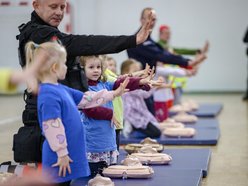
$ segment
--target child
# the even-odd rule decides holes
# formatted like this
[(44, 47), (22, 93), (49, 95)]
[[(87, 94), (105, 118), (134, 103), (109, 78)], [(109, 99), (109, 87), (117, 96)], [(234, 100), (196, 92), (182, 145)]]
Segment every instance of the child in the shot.
[[(123, 128), (123, 104), (121, 96), (117, 97), (113, 100), (113, 108), (117, 122), (120, 125), (117, 125), (115, 131), (116, 129), (116, 140), (117, 150), (119, 150), (119, 145), (120, 133)], [(103, 60), (104, 66), (106, 66), (104, 73), (106, 75), (107, 79), (107, 81), (111, 82), (115, 82), (118, 78), (118, 77), (116, 73), (116, 62), (113, 57), (108, 56), (104, 56), (102, 60)]]
[[(119, 150), (119, 147), (120, 133), (123, 128), (123, 106), (122, 97), (120, 96), (118, 97), (116, 97), (113, 101), (113, 107), (116, 119), (120, 125), (116, 126), (116, 136), (117, 150)], [(104, 72), (107, 78), (107, 81), (111, 82), (115, 82), (118, 78), (118, 77), (116, 74), (116, 62), (113, 57), (108, 56), (104, 56), (103, 59), (104, 66), (106, 66), (105, 72)], [(142, 77), (140, 76), (146, 77), (151, 71), (150, 67), (147, 64), (146, 67), (144, 70), (138, 71), (133, 72), (129, 74), (128, 73), (124, 74), (123, 73), (123, 77), (127, 76), (132, 77)]]
[(38, 69), (43, 65), (37, 61), (37, 63), (31, 65), (28, 69), (24, 68), (23, 70), (13, 70), (9, 68), (0, 68), (0, 93), (9, 94), (14, 93), (17, 91), (17, 87), (18, 85), (23, 83), (27, 83), (30, 88), (31, 86), (33, 90), (37, 89), (37, 84), (34, 82), (30, 81), (30, 79), (33, 79), (38, 71)]
[(116, 71), (117, 66), (116, 62), (114, 58), (109, 56), (106, 56), (104, 60), (105, 60), (106, 66), (107, 69), (106, 70), (108, 69), (109, 70), (114, 74), (117, 74), (117, 69)]
[(1, 68), (0, 71), (0, 93), (7, 94), (12, 94), (17, 92), (18, 83), (19, 84), (24, 83), (28, 78), (28, 73), (16, 70), (14, 70), (7, 68)]
[[(84, 109), (82, 115), (83, 119), (83, 123), (86, 129), (86, 138), (87, 156), (89, 164), (91, 171), (91, 176), (95, 176), (97, 173), (101, 173), (102, 169), (107, 166), (112, 164), (116, 164), (118, 154), (116, 142), (116, 137), (115, 128), (112, 124), (112, 122), (115, 126), (119, 125), (118, 121), (114, 112), (113, 111), (113, 106), (112, 102), (107, 102), (103, 107), (99, 107), (91, 109)], [(103, 89), (112, 90), (116, 89), (119, 85), (125, 78), (120, 78), (113, 82), (107, 82), (104, 74), (103, 63), (101, 59), (97, 56), (86, 56), (80, 58), (80, 62), (82, 67), (85, 71), (86, 77), (88, 78), (89, 90), (98, 91)], [(127, 87), (130, 91), (134, 90), (138, 88), (149, 89), (146, 79), (136, 78), (129, 78), (129, 82)]]
[[(156, 138), (160, 137), (161, 133), (158, 127), (158, 122), (156, 119), (148, 109), (145, 103), (144, 99), (149, 97), (152, 95), (153, 91), (154, 90), (150, 90), (149, 92), (141, 90), (135, 90), (137, 91), (129, 92), (123, 95), (124, 111), (124, 116), (125, 124), (127, 122), (131, 124), (134, 130), (139, 131), (145, 134), (147, 137)], [(140, 70), (141, 70), (141, 64), (135, 60), (129, 59), (125, 61), (124, 61), (121, 66), (121, 74), (128, 73), (135, 73)]]
[(125, 87), (128, 82), (124, 82), (117, 91), (109, 91), (103, 90), (99, 92), (89, 92), (83, 93), (77, 90), (68, 87), (58, 83), (58, 80), (63, 80), (65, 77), (67, 68), (65, 64), (66, 58), (66, 51), (64, 47), (56, 43), (49, 42), (38, 45), (30, 41), (26, 46), (27, 67), (40, 56), (46, 56), (42, 66), (37, 75), (40, 84), (38, 96), (38, 115), (40, 126), (45, 137), (42, 153), (42, 173), (46, 173), (50, 175), (54, 183), (61, 185), (70, 185), (70, 180), (89, 175), (88, 164), (86, 156), (84, 130), (82, 125), (78, 108), (87, 108), (101, 105), (113, 99), (113, 97), (118, 96), (123, 93)]
[[(168, 110), (172, 105), (174, 97), (172, 90), (172, 87), (164, 87), (162, 88), (156, 89), (153, 94), (154, 101), (155, 115), (156, 119), (160, 122), (162, 122), (167, 119), (168, 115)], [(167, 82), (169, 81), (169, 76), (178, 77), (185, 77), (189, 76), (194, 75), (196, 71), (192, 69), (193, 70), (189, 70), (177, 67), (177, 68), (170, 66), (166, 65), (165, 67), (162, 63), (158, 62), (157, 62), (155, 79), (156, 78), (163, 78), (164, 81), (168, 83), (173, 84), (173, 79), (171, 82)]]

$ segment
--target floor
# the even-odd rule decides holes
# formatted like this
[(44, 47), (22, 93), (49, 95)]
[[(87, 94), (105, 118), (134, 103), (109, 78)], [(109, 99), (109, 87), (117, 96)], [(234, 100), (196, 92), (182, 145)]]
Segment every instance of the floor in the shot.
[[(218, 118), (221, 130), (221, 136), (217, 146), (210, 146), (212, 150), (212, 154), (208, 177), (203, 179), (202, 186), (248, 186), (248, 102), (243, 102), (240, 94), (208, 95), (202, 94), (200, 95), (194, 94), (192, 95), (185, 95), (184, 100), (189, 98), (201, 102), (215, 103), (219, 102), (224, 104), (224, 108)], [(12, 149), (11, 151), (13, 134), (17, 132), (18, 128), (23, 125), (20, 120), (22, 111), (24, 106), (24, 101), (22, 100), (22, 96), (0, 96), (0, 148), (1, 146), (0, 155), (0, 162), (9, 160), (13, 160)], [(207, 146), (193, 146), (196, 148), (206, 148)], [(187, 146), (176, 146), (176, 148), (187, 148)], [(175, 146), (169, 146), (168, 148), (175, 148)]]

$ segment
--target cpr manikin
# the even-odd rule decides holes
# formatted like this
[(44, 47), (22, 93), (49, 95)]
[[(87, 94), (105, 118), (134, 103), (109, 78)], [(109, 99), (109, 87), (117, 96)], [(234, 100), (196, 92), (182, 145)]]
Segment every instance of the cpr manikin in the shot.
[(142, 164), (168, 164), (172, 159), (173, 158), (169, 155), (164, 153), (158, 153), (156, 149), (151, 147), (152, 146), (143, 146), (139, 151), (138, 153), (133, 153), (128, 157), (135, 157), (139, 159)]
[(138, 158), (134, 157), (127, 157), (127, 158), (123, 160), (123, 165), (113, 165), (108, 167), (103, 170), (103, 175), (106, 176), (116, 178), (120, 178), (122, 177), (123, 179), (130, 178), (149, 178), (154, 174), (154, 170), (151, 167), (142, 165)]

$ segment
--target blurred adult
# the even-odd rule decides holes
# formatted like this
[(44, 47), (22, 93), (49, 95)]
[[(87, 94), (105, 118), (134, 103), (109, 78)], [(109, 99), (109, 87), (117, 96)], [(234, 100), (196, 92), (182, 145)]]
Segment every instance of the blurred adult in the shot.
[[(208, 51), (209, 47), (209, 43), (210, 42), (206, 41), (203, 47), (201, 48), (177, 48), (170, 45), (171, 34), (171, 30), (169, 26), (167, 25), (161, 25), (159, 28), (159, 37), (158, 44), (166, 50), (173, 54), (180, 55), (185, 55), (189, 56), (198, 55), (205, 55)], [(187, 81), (187, 77), (179, 77), (169, 76), (170, 81), (171, 80), (173, 79), (172, 89), (174, 94), (174, 97), (173, 104), (176, 105), (181, 103), (181, 98), (183, 93), (183, 89), (185, 88)], [(173, 65), (173, 66), (177, 68), (177, 66)]]
[[(183, 57), (179, 55), (175, 55), (166, 50), (158, 44), (152, 39), (150, 35), (149, 35), (146, 41), (139, 45), (135, 48), (131, 48), (127, 50), (128, 56), (130, 58), (136, 59), (137, 60), (143, 64), (143, 68), (147, 62), (151, 67), (156, 66), (156, 62), (158, 61), (162, 62), (166, 64), (170, 64), (179, 65), (184, 67), (193, 66), (197, 65), (205, 59), (205, 55), (200, 55), (196, 58), (192, 60)], [(150, 26), (151, 31), (154, 27), (156, 22), (156, 18), (157, 18), (155, 10), (152, 8), (146, 8), (142, 11), (140, 19), (141, 27), (141, 28), (145, 25), (149, 18), (149, 15), (152, 14), (152, 20)]]
[[(149, 35), (146, 41), (139, 45), (135, 48), (127, 49), (128, 57), (131, 58), (135, 59), (140, 62), (142, 63), (144, 69), (147, 62), (151, 67), (156, 67), (156, 63), (159, 62), (163, 62), (161, 63), (168, 64), (179, 65), (186, 68), (190, 66), (194, 66), (198, 64), (203, 61), (206, 57), (204, 54), (198, 55), (195, 59), (191, 60), (183, 57), (183, 56), (173, 54), (162, 47), (153, 40), (150, 35)], [(149, 15), (153, 14), (152, 15), (152, 20), (150, 26), (151, 31), (154, 27), (156, 22), (156, 18), (157, 18), (155, 10), (149, 7), (144, 9), (143, 8), (140, 19), (141, 27), (142, 28), (149, 19)], [(155, 115), (153, 99), (152, 96), (150, 98), (146, 99), (146, 103), (148, 108), (151, 113)]]

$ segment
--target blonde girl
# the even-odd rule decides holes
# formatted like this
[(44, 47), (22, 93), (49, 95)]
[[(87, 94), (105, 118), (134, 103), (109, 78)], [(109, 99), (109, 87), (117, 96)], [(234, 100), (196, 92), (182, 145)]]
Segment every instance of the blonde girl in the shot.
[(84, 131), (79, 113), (77, 108), (85, 108), (98, 106), (105, 103), (122, 94), (126, 86), (125, 82), (120, 88), (115, 91), (110, 91), (104, 90), (97, 92), (88, 92), (84, 93), (58, 83), (59, 80), (63, 80), (66, 74), (67, 68), (65, 64), (66, 60), (66, 52), (65, 48), (57, 43), (52, 42), (48, 42), (38, 45), (30, 41), (26, 46), (26, 50), (27, 66), (40, 60), (43, 64), (37, 75), (39, 84), (38, 99), (38, 117), (40, 126), (45, 137), (42, 152), (42, 171), (47, 173), (50, 175), (53, 182), (59, 185), (70, 185), (71, 180), (89, 175), (89, 170), (86, 156)]

